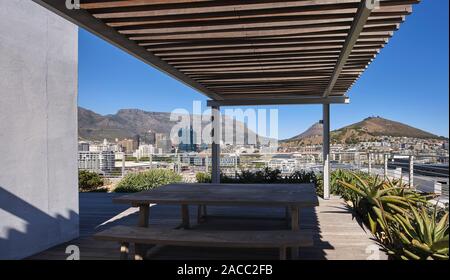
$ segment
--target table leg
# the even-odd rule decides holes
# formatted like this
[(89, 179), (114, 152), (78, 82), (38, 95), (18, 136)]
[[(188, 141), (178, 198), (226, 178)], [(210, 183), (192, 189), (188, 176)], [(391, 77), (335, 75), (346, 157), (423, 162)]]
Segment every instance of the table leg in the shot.
[(198, 224), (202, 223), (206, 221), (207, 213), (207, 209), (206, 205), (198, 205), (197, 218), (197, 222)]
[[(141, 227), (148, 227), (149, 221), (149, 206), (150, 205), (147, 204), (143, 205), (139, 205), (139, 213), (138, 226)], [(144, 244), (137, 244), (136, 242), (135, 247), (135, 260), (143, 260), (145, 255), (146, 249)]]
[(204, 219), (206, 219), (207, 215), (207, 205), (202, 205), (202, 210)]
[(287, 252), (287, 248), (284, 246), (283, 246), (279, 248), (280, 258), (280, 260), (286, 260)]
[(288, 227), (290, 227), (290, 218), (291, 220), (290, 213), (290, 209), (289, 207), (285, 207), (285, 218), (287, 226)]
[[(299, 231), (299, 208), (297, 207), (292, 207), (290, 208), (291, 212), (291, 230), (294, 231)], [(291, 249), (291, 259), (296, 259), (298, 258), (299, 252), (298, 247), (294, 247), (292, 248)]]
[(202, 215), (201, 210), (201, 205), (197, 205), (197, 224), (200, 224), (201, 222), (201, 213)]
[(121, 242), (120, 249), (121, 254), (120, 259), (123, 260), (128, 260), (129, 248), (129, 243), (127, 242), (123, 242), (122, 244)]
[(182, 227), (185, 229), (189, 229), (190, 225), (189, 214), (189, 206), (184, 204), (182, 206), (181, 204), (181, 209), (182, 223)]
[(141, 227), (148, 227), (149, 221), (149, 205), (140, 205), (139, 208), (139, 217), (138, 226)]

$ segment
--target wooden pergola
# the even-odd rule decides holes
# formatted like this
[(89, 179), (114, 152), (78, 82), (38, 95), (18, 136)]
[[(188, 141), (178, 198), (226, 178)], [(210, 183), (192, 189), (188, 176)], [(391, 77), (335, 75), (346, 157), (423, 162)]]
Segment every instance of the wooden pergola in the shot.
[(32, 0), (43, 6), (195, 89), (211, 99), (207, 104), (213, 108), (214, 128), (214, 141), (212, 147), (212, 172), (214, 184), (220, 182), (220, 135), (219, 131), (220, 106), (303, 104), (323, 104), (324, 142), (323, 146), (324, 162), (324, 188), (325, 198), (329, 196), (330, 104), (349, 103), (346, 94), (412, 10), (412, 6), (420, 0), (263, 0), (232, 0), (222, 1), (200, 0), (84, 0), (78, 1), (48, 0)]

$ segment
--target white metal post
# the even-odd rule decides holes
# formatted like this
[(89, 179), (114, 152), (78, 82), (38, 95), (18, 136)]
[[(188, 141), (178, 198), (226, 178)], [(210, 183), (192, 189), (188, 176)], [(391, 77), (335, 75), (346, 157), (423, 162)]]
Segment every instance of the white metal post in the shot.
[(212, 172), (212, 183), (219, 184), (220, 182), (220, 137), (221, 133), (220, 132), (221, 127), (220, 112), (220, 106), (211, 106), (212, 112), (212, 164), (211, 168)]
[(385, 180), (388, 176), (388, 155), (386, 154), (384, 154), (384, 174)]
[(409, 185), (411, 188), (414, 187), (414, 156), (410, 156), (409, 159)]
[(125, 175), (125, 153), (122, 153), (122, 167), (121, 171), (122, 175), (122, 179)]
[(357, 169), (360, 170), (361, 168), (361, 157), (359, 152), (356, 152), (354, 156), (355, 158)]
[(323, 104), (323, 187), (324, 199), (330, 199), (330, 192), (329, 188), (330, 180), (330, 164), (329, 160), (330, 146), (330, 104)]
[(235, 162), (234, 163), (235, 175), (235, 177), (238, 171), (238, 165), (237, 160), (238, 158), (236, 153), (234, 160)]
[(152, 155), (153, 154), (149, 153), (149, 164), (151, 170), (153, 166), (153, 163), (152, 165), (153, 160)]

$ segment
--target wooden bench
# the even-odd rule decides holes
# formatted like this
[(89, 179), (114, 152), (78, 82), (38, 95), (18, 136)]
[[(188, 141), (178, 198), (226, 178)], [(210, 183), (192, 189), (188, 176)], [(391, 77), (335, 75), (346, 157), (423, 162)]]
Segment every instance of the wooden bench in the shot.
[(129, 249), (130, 243), (161, 245), (183, 246), (194, 247), (212, 247), (235, 248), (279, 248), (280, 252), (280, 259), (286, 259), (286, 249), (289, 247), (305, 247), (313, 245), (312, 235), (301, 231), (296, 232), (287, 230), (273, 231), (213, 231), (185, 230), (135, 227), (125, 226), (116, 226), (93, 235), (95, 239), (107, 241), (118, 241), (121, 245), (121, 259), (128, 259)]

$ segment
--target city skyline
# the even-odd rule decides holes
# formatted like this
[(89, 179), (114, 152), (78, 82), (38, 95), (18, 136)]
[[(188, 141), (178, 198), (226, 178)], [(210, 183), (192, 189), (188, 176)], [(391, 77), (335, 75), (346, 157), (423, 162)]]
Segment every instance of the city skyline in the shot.
[[(380, 53), (377, 58), (349, 92), (351, 105), (334, 105), (331, 110), (332, 118), (331, 128), (336, 129), (374, 115), (401, 122), (441, 136), (449, 137), (448, 113), (448, 24), (448, 1), (425, 1), (415, 6), (415, 11), (401, 27), (397, 34)], [(206, 97), (95, 37), (81, 29), (79, 35), (80, 48), (79, 55), (79, 105), (101, 114), (112, 114), (122, 108), (136, 108), (148, 111), (169, 112), (177, 108), (192, 109), (192, 100), (198, 100), (205, 104)], [(283, 139), (291, 137), (303, 131), (322, 118), (320, 105), (307, 106), (279, 106), (279, 138)], [(277, 108), (272, 105), (260, 108)], [(411, 53), (417, 54), (413, 59)]]

